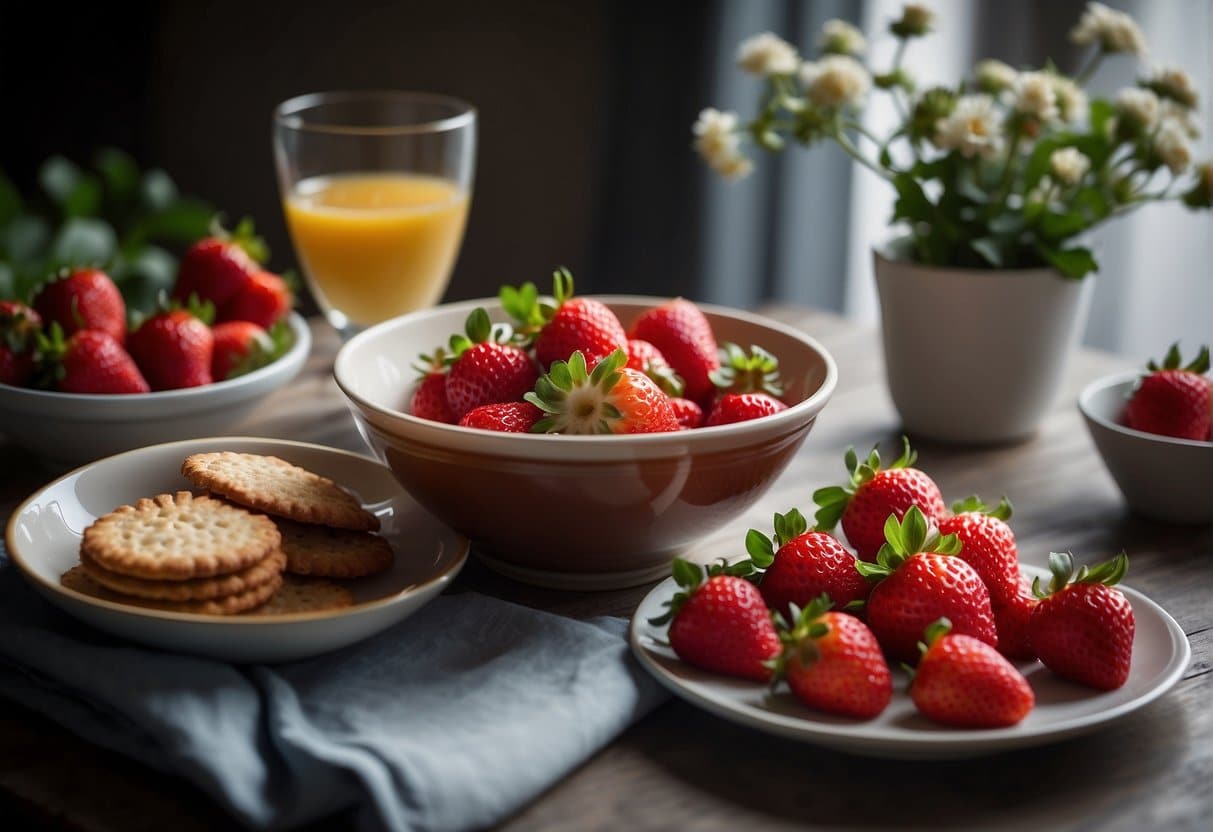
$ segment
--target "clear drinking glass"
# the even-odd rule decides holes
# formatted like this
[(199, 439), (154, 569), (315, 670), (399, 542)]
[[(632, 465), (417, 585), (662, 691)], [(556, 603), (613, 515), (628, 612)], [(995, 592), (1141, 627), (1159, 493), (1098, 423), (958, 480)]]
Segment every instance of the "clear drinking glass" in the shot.
[(274, 112), (274, 156), (287, 225), (306, 281), (327, 318), (344, 338), (373, 323), (437, 303), (447, 287), (463, 237), (474, 175), (477, 112), (459, 99), (427, 93), (368, 91), (314, 93), (286, 100)]

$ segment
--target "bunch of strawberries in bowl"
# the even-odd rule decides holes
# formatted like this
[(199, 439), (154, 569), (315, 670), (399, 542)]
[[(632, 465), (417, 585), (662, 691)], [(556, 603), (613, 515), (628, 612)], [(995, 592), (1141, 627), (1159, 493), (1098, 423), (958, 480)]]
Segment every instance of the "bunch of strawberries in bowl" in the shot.
[(513, 324), (493, 324), (486, 310), (478, 307), (468, 316), (464, 333), (454, 333), (446, 344), (421, 357), (416, 367), (423, 377), (410, 397), (409, 410), (416, 417), (483, 430), (581, 435), (658, 433), (730, 424), (785, 411), (777, 358), (756, 344), (748, 352), (732, 343), (718, 344), (709, 321), (695, 304), (681, 297), (645, 311), (627, 330), (612, 310), (598, 299), (574, 296), (572, 275), (562, 268), (555, 273), (552, 297), (541, 297), (534, 283), (502, 287), (500, 299)]
[(292, 335), (284, 320), (293, 306), (293, 294), (283, 277), (264, 270), (245, 250), (243, 238), (217, 234), (195, 243), (183, 256), (172, 296), (150, 315), (131, 315), (117, 286), (102, 269), (85, 266), (64, 269), (37, 288), (28, 304), (17, 300), (0, 300), (0, 384), (85, 394), (135, 394), (208, 385), (242, 375), (276, 360), (291, 347)]
[[(1123, 687), (1129, 675), (1135, 627), (1132, 605), (1115, 586), (1127, 571), (1124, 553), (1101, 565), (1076, 570), (1068, 552), (1049, 556), (1050, 581), (1029, 581), (1021, 571), (1007, 500), (992, 508), (973, 497), (947, 507), (938, 486), (919, 468), (907, 442), (900, 458), (885, 468), (876, 449), (864, 460), (847, 451), (848, 483), (817, 490), (814, 528), (797, 509), (774, 516), (774, 535), (751, 529), (746, 537), (747, 558), (704, 567), (679, 559), (672, 570), (680, 589), (667, 603), (667, 613), (649, 623), (669, 626), (668, 643), (681, 660), (711, 672), (774, 684), (785, 683), (795, 696), (816, 711), (869, 720), (883, 712), (894, 696), (890, 662), (902, 662), (911, 675), (909, 694), (918, 711), (936, 723), (967, 728), (1001, 728), (1021, 722), (1036, 704), (1032, 688), (1016, 663), (1039, 661), (1057, 676), (1101, 691)], [(849, 548), (833, 533), (840, 522)]]

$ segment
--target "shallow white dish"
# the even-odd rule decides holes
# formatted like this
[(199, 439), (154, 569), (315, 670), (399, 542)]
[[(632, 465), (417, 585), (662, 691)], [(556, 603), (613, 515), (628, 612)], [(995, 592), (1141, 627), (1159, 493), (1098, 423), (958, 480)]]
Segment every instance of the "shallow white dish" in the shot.
[(288, 319), (295, 340), (289, 351), (271, 364), (236, 378), (199, 387), (128, 395), (88, 395), (22, 388), (0, 384), (0, 433), (44, 460), (64, 468), (124, 451), (162, 442), (219, 435), (238, 427), (266, 395), (291, 381), (303, 367), (311, 348), (311, 335), (307, 322), (295, 312)]
[[(466, 560), (469, 542), (425, 512), (401, 488), (389, 470), (368, 457), (317, 445), (269, 439), (219, 437), (151, 446), (104, 459), (78, 469), (39, 490), (18, 507), (8, 522), (6, 540), (11, 559), (45, 599), (97, 629), (154, 647), (238, 662), (277, 662), (294, 660), (334, 650), (378, 633), (420, 609), (456, 576)], [(58, 581), (63, 572), (77, 564), (81, 532), (102, 514), (146, 496), (192, 488), (179, 472), (182, 461), (190, 453), (221, 450), (274, 455), (327, 476), (350, 489), (381, 521), (381, 532), (397, 554), (393, 568), (384, 574), (347, 583), (356, 603), (347, 609), (269, 617), (196, 615), (131, 607), (94, 598), (63, 587)]]
[[(1059, 679), (1038, 662), (1017, 662), (1035, 692), (1037, 705), (1021, 724), (1005, 729), (965, 730), (936, 725), (918, 714), (905, 690), (907, 681), (904, 671), (894, 667), (894, 698), (884, 712), (872, 721), (861, 721), (817, 712), (800, 703), (783, 684), (772, 694), (766, 685), (716, 675), (683, 663), (665, 643), (666, 629), (647, 622), (664, 611), (663, 605), (678, 588), (671, 577), (654, 588), (639, 606), (630, 626), (630, 644), (639, 661), (664, 685), (678, 696), (725, 719), (772, 734), (866, 756), (911, 759), (938, 759), (971, 757), (1049, 743), (1097, 729), (1144, 706), (1170, 689), (1181, 677), (1191, 659), (1191, 648), (1180, 626), (1161, 607), (1133, 589), (1121, 588), (1133, 606), (1136, 624), (1132, 669), (1126, 685), (1113, 692), (1101, 692)], [(1047, 575), (1046, 571), (1024, 566), (1029, 575)], [(710, 559), (697, 552), (693, 560), (706, 563)]]

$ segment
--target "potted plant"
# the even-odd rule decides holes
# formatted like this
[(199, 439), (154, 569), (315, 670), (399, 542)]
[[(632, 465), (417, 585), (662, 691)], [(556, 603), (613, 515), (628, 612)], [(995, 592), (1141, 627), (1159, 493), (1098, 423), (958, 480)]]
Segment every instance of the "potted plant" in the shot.
[[(874, 253), (887, 370), (893, 398), (909, 432), (952, 441), (999, 442), (1031, 435), (1053, 400), (1082, 329), (1096, 258), (1083, 242), (1091, 228), (1150, 202), (1177, 200), (1194, 209), (1213, 204), (1213, 162), (1192, 166), (1197, 94), (1187, 73), (1175, 68), (1158, 68), (1110, 100), (1088, 99), (1082, 87), (1109, 54), (1145, 55), (1143, 33), (1129, 15), (1090, 2), (1070, 38), (1090, 48), (1083, 66), (1071, 77), (1050, 62), (1042, 68), (1018, 70), (999, 61), (985, 60), (956, 85), (919, 89), (903, 63), (908, 44), (930, 32), (934, 14), (922, 5), (908, 4), (887, 29), (898, 42), (892, 65), (880, 73), (864, 63), (865, 38), (853, 25), (835, 19), (825, 24), (817, 61), (804, 61), (793, 46), (770, 32), (745, 40), (737, 51), (740, 68), (767, 79), (757, 115), (743, 124), (735, 113), (704, 109), (693, 128), (696, 150), (715, 171), (734, 180), (752, 171), (747, 145), (776, 153), (793, 143), (809, 146), (829, 141), (896, 189), (893, 221), (902, 234)], [(863, 125), (863, 109), (873, 88), (892, 97), (900, 118), (891, 133), (879, 136)]]

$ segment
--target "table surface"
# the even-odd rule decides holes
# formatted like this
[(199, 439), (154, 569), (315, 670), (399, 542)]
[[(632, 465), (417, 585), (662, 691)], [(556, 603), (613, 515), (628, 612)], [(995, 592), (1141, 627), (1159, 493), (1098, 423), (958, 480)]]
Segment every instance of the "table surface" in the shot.
[[(1013, 523), (1022, 561), (1043, 566), (1049, 550), (1071, 550), (1085, 563), (1125, 550), (1131, 555), (1128, 583), (1157, 601), (1175, 617), (1193, 645), (1193, 663), (1170, 694), (1100, 733), (974, 761), (906, 762), (865, 759), (759, 734), (672, 699), (500, 827), (506, 830), (664, 828), (704, 830), (864, 827), (911, 825), (1068, 829), (1206, 829), (1213, 810), (1213, 625), (1213, 528), (1166, 526), (1130, 515), (1096, 454), (1073, 403), (1085, 382), (1131, 365), (1125, 359), (1083, 350), (1069, 369), (1066, 389), (1036, 438), (1021, 444), (977, 449), (918, 442), (919, 460), (950, 500), (971, 493), (1011, 496), (1017, 509)], [(0, 712), (0, 811), (16, 812), (30, 827), (190, 832), (231, 826), (232, 821), (190, 785), (83, 742), (30, 711), (17, 707)], [(729, 530), (741, 541), (748, 526), (766, 527), (773, 511), (809, 504), (813, 488), (840, 480), (844, 448), (896, 443), (900, 426), (886, 391), (878, 339), (871, 329), (816, 311), (783, 306), (762, 310), (817, 337), (837, 358), (840, 381), (835, 395), (796, 459), (768, 494)], [(330, 371), (338, 340), (328, 327), (316, 322), (314, 351), (300, 379), (263, 403), (243, 432), (364, 450)], [(630, 614), (650, 587), (602, 593), (573, 594), (527, 587), (499, 577), (472, 560), (453, 589), (474, 589), (567, 615)], [(24, 453), (0, 439), (0, 517), (7, 517), (20, 500), (52, 476)]]

